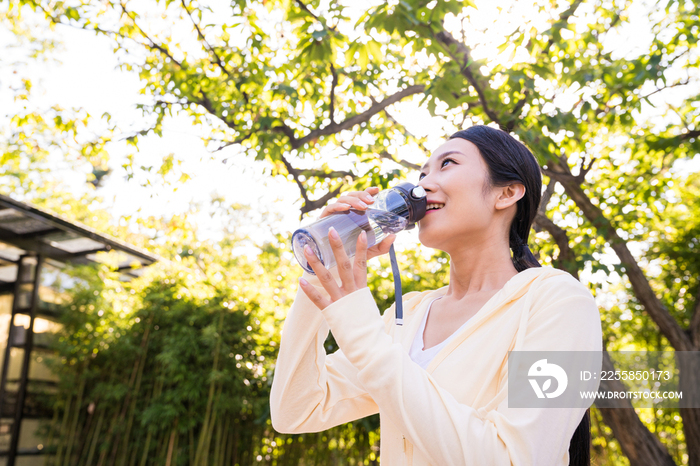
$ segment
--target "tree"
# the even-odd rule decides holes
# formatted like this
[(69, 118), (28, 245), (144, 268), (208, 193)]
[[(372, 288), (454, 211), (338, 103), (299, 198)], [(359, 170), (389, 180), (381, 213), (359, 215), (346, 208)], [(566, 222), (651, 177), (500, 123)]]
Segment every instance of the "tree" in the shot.
[[(520, 138), (541, 161), (547, 188), (536, 223), (535, 245), (542, 263), (565, 269), (577, 277), (584, 270), (614, 281), (620, 277), (629, 299), (603, 312), (608, 350), (617, 349), (623, 334), (609, 322), (616, 312), (630, 312), (637, 327), (654, 329), (659, 347), (692, 352), (700, 349), (700, 288), (698, 256), (698, 176), (678, 173), (678, 165), (695, 157), (700, 148), (698, 92), (698, 14), (693, 2), (671, 0), (649, 4), (628, 0), (548, 1), (526, 6), (517, 1), (502, 7), (492, 25), (470, 2), (405, 0), (381, 3), (362, 11), (347, 3), (309, 1), (236, 1), (226, 4), (170, 0), (158, 3), (105, 1), (99, 9), (86, 0), (59, 2), (24, 0), (20, 3), (44, 14), (48, 21), (112, 37), (126, 68), (138, 72), (152, 103), (142, 108), (153, 124), (129, 138), (136, 145), (140, 134), (160, 133), (170, 115), (186, 114), (202, 131), (215, 157), (236, 150), (263, 162), (270, 175), (283, 174), (298, 185), (303, 202), (302, 216), (319, 208), (342, 190), (387, 185), (396, 177), (415, 176), (416, 164), (402, 156), (404, 146), (427, 152), (427, 135), (409, 131), (398, 110), (409, 103), (419, 103), (444, 121), (444, 134), (474, 123), (495, 124)], [(700, 422), (696, 410), (680, 410), (685, 446), (671, 457), (665, 438), (656, 436), (632, 409), (599, 410), (631, 464), (674, 464), (686, 452), (689, 464), (700, 464)], [(636, 38), (636, 48), (622, 54), (615, 52), (614, 42), (631, 24), (646, 23), (649, 35)], [(682, 368), (681, 389), (697, 398), (697, 368)]]

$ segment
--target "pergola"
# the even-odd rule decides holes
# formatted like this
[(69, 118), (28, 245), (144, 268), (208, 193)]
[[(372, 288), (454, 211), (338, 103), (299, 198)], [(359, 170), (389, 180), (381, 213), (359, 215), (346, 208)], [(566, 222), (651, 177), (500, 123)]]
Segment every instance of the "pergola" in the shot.
[[(40, 294), (42, 271), (48, 267), (59, 270), (68, 264), (88, 264), (103, 261), (107, 257), (102, 253), (111, 251), (109, 259), (117, 262), (117, 269), (126, 279), (140, 275), (145, 267), (157, 261), (158, 257), (96, 231), (86, 226), (65, 219), (25, 203), (0, 194), (0, 296), (12, 295), (11, 314), (3, 359), (0, 381), (0, 458), (6, 458), (6, 466), (14, 466), (17, 456), (43, 454), (39, 448), (18, 449), (23, 418), (28, 415), (36, 415), (27, 404), (27, 390), (32, 352), (36, 349), (34, 326), (36, 317), (51, 319), (56, 319), (55, 311), (43, 303)], [(23, 351), (17, 380), (9, 378), (11, 361), (20, 359), (11, 357), (13, 349)], [(15, 325), (15, 318), (20, 315), (28, 316), (29, 327)], [(0, 334), (0, 344), (3, 338)]]

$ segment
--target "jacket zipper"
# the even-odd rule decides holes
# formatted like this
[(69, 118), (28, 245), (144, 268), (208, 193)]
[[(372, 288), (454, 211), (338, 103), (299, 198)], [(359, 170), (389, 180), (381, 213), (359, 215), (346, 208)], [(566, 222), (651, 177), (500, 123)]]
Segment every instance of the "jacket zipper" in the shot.
[(405, 464), (407, 466), (412, 466), (413, 462), (413, 445), (404, 437), (406, 436), (401, 436), (403, 437), (403, 441)]

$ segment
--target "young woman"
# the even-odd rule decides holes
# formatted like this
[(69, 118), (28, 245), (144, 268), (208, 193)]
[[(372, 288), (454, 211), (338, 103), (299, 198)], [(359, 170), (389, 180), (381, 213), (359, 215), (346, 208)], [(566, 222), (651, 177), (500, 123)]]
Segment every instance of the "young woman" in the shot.
[[(281, 433), (315, 432), (380, 412), (382, 465), (589, 465), (590, 433), (586, 409), (508, 408), (507, 361), (508, 351), (602, 351), (602, 333), (598, 308), (589, 290), (569, 274), (549, 267), (541, 267), (527, 247), (529, 233), (541, 199), (541, 171), (530, 150), (506, 133), (486, 126), (476, 126), (457, 133), (435, 151), (421, 170), (419, 185), (428, 193), (428, 214), (418, 223), (421, 244), (450, 254), (450, 285), (431, 291), (404, 294), (404, 326), (394, 325), (394, 306), (381, 315), (367, 286), (366, 259), (388, 252), (393, 236), (367, 250), (365, 234), (358, 238), (356, 259), (349, 260), (334, 230), (328, 233), (339, 266), (327, 272), (309, 249), (306, 256), (317, 276), (305, 273), (300, 280), (300, 289), (285, 322), (271, 393), (272, 426)], [(371, 188), (364, 192), (349, 192), (324, 209), (322, 216), (348, 209), (366, 210), (378, 188)], [(330, 328), (340, 349), (327, 356), (323, 345)]]

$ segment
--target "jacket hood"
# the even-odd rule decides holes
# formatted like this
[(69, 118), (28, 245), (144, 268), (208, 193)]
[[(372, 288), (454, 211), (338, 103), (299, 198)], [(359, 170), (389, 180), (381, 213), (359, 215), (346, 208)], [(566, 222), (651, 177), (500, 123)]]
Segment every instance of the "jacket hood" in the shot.
[[(552, 267), (533, 267), (520, 272), (507, 281), (501, 290), (496, 293), (483, 307), (484, 310), (500, 303), (505, 304), (511, 301), (518, 299), (526, 293), (535, 282), (539, 282), (547, 278), (562, 275), (570, 275), (569, 273)], [(447, 285), (437, 289), (420, 293), (414, 299), (418, 299), (414, 304), (408, 305), (407, 313), (410, 314), (421, 311), (430, 302), (434, 299), (446, 295), (449, 286)]]
[[(469, 321), (470, 323), (438, 353), (428, 368), (429, 372), (457, 347), (466, 338), (478, 328), (503, 306), (524, 296), (531, 288), (536, 287), (544, 280), (551, 277), (566, 275), (575, 280), (569, 273), (552, 267), (530, 267), (508, 280), (501, 290), (491, 297)], [(401, 338), (404, 349), (408, 352), (411, 344), (429, 304), (436, 298), (444, 296), (447, 292), (449, 286), (445, 286), (436, 290), (428, 291), (418, 294), (407, 307), (406, 315), (411, 317), (407, 321)], [(518, 346), (523, 343), (533, 298), (536, 293), (531, 293), (526, 296), (517, 337)]]

